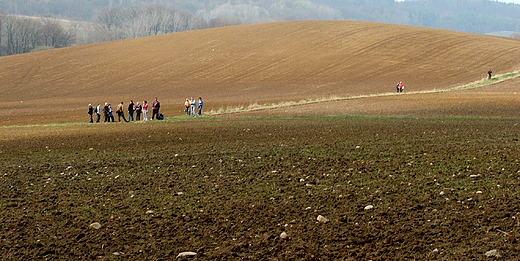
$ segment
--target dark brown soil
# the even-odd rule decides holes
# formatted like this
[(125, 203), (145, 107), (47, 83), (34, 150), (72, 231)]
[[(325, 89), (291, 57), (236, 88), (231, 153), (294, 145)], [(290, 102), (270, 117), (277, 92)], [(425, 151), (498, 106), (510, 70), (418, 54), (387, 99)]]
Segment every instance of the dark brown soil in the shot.
[[(517, 120), (457, 119), (388, 119), (335, 117), (328, 118), (216, 119), (157, 122), (141, 124), (109, 124), (30, 128), (4, 128), (0, 145), (1, 182), (0, 221), (3, 233), (0, 237), (0, 251), (3, 260), (169, 260), (186, 251), (196, 252), (195, 260), (472, 260), (484, 259), (486, 250), (497, 249), (504, 259), (511, 260), (519, 256), (518, 235), (519, 142)], [(88, 228), (95, 221), (102, 225), (99, 230)], [(326, 223), (317, 221), (319, 214), (328, 219)], [(289, 238), (281, 239), (281, 232), (286, 232)]]
[[(518, 260), (519, 196), (518, 78), (469, 90), (436, 92), (482, 80), (489, 68), (498, 75), (517, 71), (520, 49), (516, 40), (405, 26), (346, 21), (307, 21), (221, 28), (78, 47), (0, 58), (7, 69), (0, 71), (0, 92), (4, 115), (0, 124), (0, 259), (6, 260), (172, 260), (185, 251), (194, 251), (196, 260), (482, 260), (488, 250), (497, 250), (504, 260)], [(86, 104), (151, 99), (159, 95), (167, 121), (87, 124)], [(202, 118), (182, 117), (182, 102), (188, 96), (203, 96), (207, 102), (206, 112), (234, 111), (238, 113), (212, 114)], [(392, 92), (396, 81), (405, 80), (406, 92), (398, 95)], [(319, 98), (335, 98), (317, 103), (308, 102)], [(95, 221), (101, 225), (100, 229), (89, 228)], [(238, 110), (256, 104), (256, 110)], [(328, 222), (317, 220), (322, 215)]]

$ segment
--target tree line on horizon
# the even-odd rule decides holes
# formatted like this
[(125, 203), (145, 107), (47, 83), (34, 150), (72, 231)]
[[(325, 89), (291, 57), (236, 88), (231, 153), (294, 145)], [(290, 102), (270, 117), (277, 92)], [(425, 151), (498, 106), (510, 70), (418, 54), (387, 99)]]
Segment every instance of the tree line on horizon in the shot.
[(498, 31), (520, 31), (520, 5), (507, 4), (486, 0), (409, 0), (402, 2), (391, 0), (322, 0), (318, 1), (300, 0), (194, 0), (179, 1), (158, 0), (13, 0), (0, 2), (0, 56), (16, 54), (47, 49), (148, 36), (183, 31), (233, 25), (296, 20), (356, 20), (411, 25), (482, 34)]

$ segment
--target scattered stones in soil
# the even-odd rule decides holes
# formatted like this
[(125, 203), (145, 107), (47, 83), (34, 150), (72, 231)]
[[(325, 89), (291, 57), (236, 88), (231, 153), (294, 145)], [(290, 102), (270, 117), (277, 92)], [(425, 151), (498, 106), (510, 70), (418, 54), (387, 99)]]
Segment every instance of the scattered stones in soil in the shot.
[(280, 235), (280, 238), (283, 239), (287, 239), (288, 238), (288, 234), (286, 232), (282, 232)]
[(363, 209), (368, 210), (372, 209), (375, 207), (372, 205), (368, 205)]
[(181, 252), (183, 253), (179, 253), (177, 256), (177, 258), (184, 257), (192, 257), (198, 254), (194, 252)]
[(322, 223), (326, 223), (330, 220), (325, 217), (321, 215), (320, 214), (317, 218), (318, 221)]
[(488, 257), (501, 257), (501, 256), (497, 250), (491, 250), (489, 251), (488, 251), (484, 254)]
[(91, 224), (90, 225), (89, 227), (93, 229), (97, 229), (96, 230), (101, 228), (101, 224), (97, 222), (95, 222)]

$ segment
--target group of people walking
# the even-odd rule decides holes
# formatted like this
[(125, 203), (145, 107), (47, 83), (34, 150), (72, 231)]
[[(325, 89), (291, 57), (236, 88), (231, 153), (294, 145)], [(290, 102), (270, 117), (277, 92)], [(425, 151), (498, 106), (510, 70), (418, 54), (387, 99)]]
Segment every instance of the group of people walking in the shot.
[(198, 103), (192, 96), (191, 98), (187, 98), (185, 102), (185, 111), (186, 115), (190, 116), (197, 116), (195, 115), (201, 116), (202, 114), (202, 110), (204, 103), (201, 96), (200, 98), (199, 96)]
[[(99, 104), (94, 108), (91, 103), (88, 106), (89, 123), (94, 123), (94, 116), (96, 116), (95, 122), (99, 123), (101, 120), (101, 115), (103, 115), (103, 122), (115, 122), (115, 118), (114, 113), (118, 115), (118, 121), (121, 121), (122, 118), (124, 122), (135, 121), (140, 121), (142, 116), (142, 121), (148, 121), (149, 103), (145, 100), (142, 104), (139, 102), (135, 103), (131, 99), (127, 107), (126, 105), (126, 110), (128, 113), (128, 118), (125, 117), (125, 108), (124, 101), (117, 105), (115, 113), (111, 104), (106, 101), (103, 107)], [(151, 120), (157, 119), (158, 120), (163, 120), (163, 115), (159, 113), (160, 107), (160, 103), (156, 96), (151, 105), (152, 115)]]

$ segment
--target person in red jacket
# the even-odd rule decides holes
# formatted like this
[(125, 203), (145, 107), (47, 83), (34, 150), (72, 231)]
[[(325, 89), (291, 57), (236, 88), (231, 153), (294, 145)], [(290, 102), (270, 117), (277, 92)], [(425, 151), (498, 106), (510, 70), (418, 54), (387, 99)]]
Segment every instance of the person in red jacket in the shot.
[(146, 100), (144, 102), (143, 100), (143, 105), (142, 109), (143, 115), (143, 119), (144, 121), (148, 121), (148, 104)]

